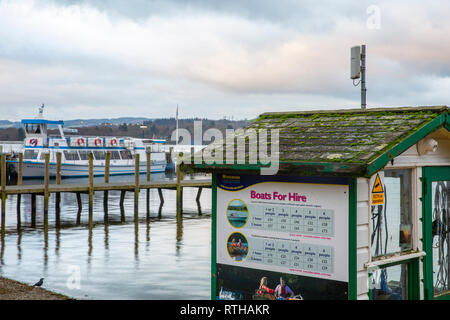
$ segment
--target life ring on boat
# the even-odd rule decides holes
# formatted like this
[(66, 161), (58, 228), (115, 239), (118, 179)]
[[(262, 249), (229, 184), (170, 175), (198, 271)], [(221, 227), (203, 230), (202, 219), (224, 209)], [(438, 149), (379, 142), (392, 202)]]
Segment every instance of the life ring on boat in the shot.
[(117, 139), (114, 138), (110, 140), (111, 147), (112, 146), (117, 146), (118, 142), (117, 143)]
[(97, 146), (102, 144), (102, 139), (101, 138), (97, 138), (97, 140), (96, 138), (94, 142), (96, 146)]
[(78, 138), (77, 140), (77, 144), (80, 145), (84, 145), (85, 143), (85, 142), (84, 138)]
[(37, 145), (38, 141), (38, 139), (34, 138), (33, 138), (29, 140), (30, 145), (35, 146)]

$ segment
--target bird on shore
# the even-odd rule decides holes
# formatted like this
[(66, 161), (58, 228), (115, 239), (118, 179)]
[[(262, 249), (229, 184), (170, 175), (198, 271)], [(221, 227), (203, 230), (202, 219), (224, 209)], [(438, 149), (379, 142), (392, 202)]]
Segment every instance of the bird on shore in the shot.
[(38, 287), (42, 286), (44, 278), (41, 278), (38, 282), (33, 285), (33, 287)]

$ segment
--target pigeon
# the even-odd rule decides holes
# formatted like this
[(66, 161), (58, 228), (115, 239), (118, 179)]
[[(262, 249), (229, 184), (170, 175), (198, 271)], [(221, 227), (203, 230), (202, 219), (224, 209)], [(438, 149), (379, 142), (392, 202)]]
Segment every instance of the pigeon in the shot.
[(42, 286), (44, 278), (41, 278), (38, 282), (33, 285), (34, 287), (38, 287)]

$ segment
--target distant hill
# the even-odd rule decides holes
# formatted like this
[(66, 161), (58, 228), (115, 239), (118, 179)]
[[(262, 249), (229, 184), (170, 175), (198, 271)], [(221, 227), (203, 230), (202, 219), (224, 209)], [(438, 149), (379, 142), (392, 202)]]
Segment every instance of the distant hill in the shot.
[[(79, 119), (64, 121), (64, 128), (77, 128), (79, 135), (100, 136), (122, 136), (166, 139), (168, 143), (174, 143), (171, 139), (172, 132), (176, 129), (176, 118), (160, 118), (156, 119), (144, 118), (136, 118), (122, 117), (124, 118), (106, 119)], [(215, 128), (221, 131), (224, 136), (227, 129), (236, 129), (244, 127), (252, 121), (245, 120), (231, 120), (223, 119), (217, 120), (194, 118), (189, 119), (179, 119), (179, 129), (188, 129), (193, 139), (194, 133), (194, 121), (202, 121), (202, 133), (211, 128)], [(14, 141), (23, 140), (24, 134), (20, 122), (11, 122), (7, 121), (0, 121), (0, 141)], [(53, 129), (48, 133), (56, 133), (57, 131)], [(211, 141), (205, 141), (206, 144)]]

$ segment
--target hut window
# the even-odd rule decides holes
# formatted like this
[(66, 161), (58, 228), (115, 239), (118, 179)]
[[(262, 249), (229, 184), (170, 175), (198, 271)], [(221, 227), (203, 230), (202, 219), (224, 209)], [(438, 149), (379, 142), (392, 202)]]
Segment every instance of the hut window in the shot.
[(450, 217), (449, 213), (450, 201), (450, 181), (434, 181), (432, 184), (432, 232), (433, 238), (432, 242), (433, 272), (433, 283), (435, 296), (450, 290), (450, 279), (448, 274), (450, 270), (450, 259), (449, 255), (450, 239), (449, 233), (450, 227)]
[(371, 210), (372, 230), (371, 240), (372, 256), (374, 257), (411, 250), (412, 246), (412, 200), (411, 173), (411, 169), (397, 169), (395, 170), (384, 170), (384, 183), (385, 201), (384, 205), (380, 205), (372, 206)]
[(378, 269), (372, 273), (370, 280), (372, 292), (371, 300), (408, 300), (408, 264), (399, 264), (397, 265), (391, 266)]

